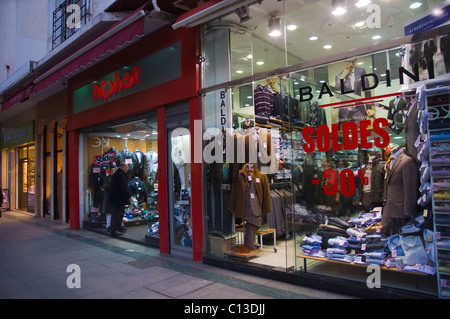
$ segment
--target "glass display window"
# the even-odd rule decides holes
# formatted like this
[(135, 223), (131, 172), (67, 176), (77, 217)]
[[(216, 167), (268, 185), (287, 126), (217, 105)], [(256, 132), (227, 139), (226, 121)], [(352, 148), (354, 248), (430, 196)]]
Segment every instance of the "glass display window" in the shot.
[[(227, 259), (286, 270), (295, 274), (311, 273), (366, 282), (365, 266), (375, 265), (383, 271), (383, 285), (436, 294), (436, 261), (424, 250), (427, 243), (424, 232), (433, 230), (432, 217), (428, 214), (430, 202), (425, 195), (429, 186), (422, 176), (427, 160), (423, 155), (426, 139), (423, 123), (426, 112), (418, 104), (420, 88), (428, 82), (448, 77), (443, 64), (439, 62), (433, 65), (434, 76), (430, 77), (430, 70), (410, 61), (404, 53), (414, 47), (408, 44), (368, 55), (353, 57), (307, 69), (240, 83), (226, 89), (206, 92), (204, 99), (204, 148), (222, 152), (219, 161), (205, 163), (205, 209), (208, 240), (208, 254)], [(422, 254), (423, 259), (412, 261), (397, 253), (388, 243), (408, 247), (409, 239)], [(229, 115), (231, 126), (218, 127), (218, 105), (226, 104), (229, 109), (219, 115)], [(403, 182), (395, 183), (399, 168), (406, 164)], [(420, 277), (420, 287), (411, 283), (413, 277)], [(412, 225), (417, 228), (414, 233), (408, 232)], [(440, 43), (445, 36), (432, 39)], [(218, 130), (207, 130), (214, 125)], [(417, 44), (423, 46), (427, 40)]]
[(98, 128), (94, 128), (84, 133), (84, 165), (86, 172), (86, 178), (84, 182), (85, 216), (84, 226), (102, 231), (107, 232), (111, 223), (111, 208), (108, 203), (109, 192), (112, 176), (119, 168), (120, 164), (124, 162), (128, 164), (126, 175), (128, 183), (132, 196), (132, 201), (125, 208), (124, 214), (120, 219), (121, 236), (132, 240), (158, 246), (159, 236), (158, 175), (158, 146), (157, 142), (158, 136), (156, 114), (150, 114), (140, 119), (137, 119), (104, 125)]

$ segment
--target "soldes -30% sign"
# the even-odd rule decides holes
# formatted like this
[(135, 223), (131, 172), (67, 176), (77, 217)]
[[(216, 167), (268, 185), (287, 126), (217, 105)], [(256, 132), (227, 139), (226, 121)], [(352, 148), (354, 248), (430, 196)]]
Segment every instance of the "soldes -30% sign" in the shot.
[[(338, 191), (344, 196), (353, 196), (355, 192), (356, 182), (354, 172), (350, 169), (344, 169), (338, 174), (337, 170), (333, 169), (327, 169), (323, 171), (323, 178), (326, 179), (326, 183), (324, 183), (323, 189), (325, 194), (330, 196), (334, 196)], [(365, 170), (360, 169), (356, 172), (360, 180), (360, 186), (368, 185), (369, 181), (368, 177), (365, 177)], [(319, 179), (313, 179), (312, 183), (317, 185), (321, 183)]]

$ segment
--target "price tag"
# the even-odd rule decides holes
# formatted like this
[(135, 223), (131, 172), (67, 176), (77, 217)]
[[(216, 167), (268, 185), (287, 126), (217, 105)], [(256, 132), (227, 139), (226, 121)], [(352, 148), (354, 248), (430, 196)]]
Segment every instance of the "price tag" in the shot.
[(366, 249), (366, 244), (362, 244), (361, 246), (361, 250), (365, 251)]
[(248, 181), (252, 181), (252, 176), (250, 174), (248, 177)]
[(376, 228), (376, 233), (380, 233), (381, 232), (381, 228), (382, 227), (378, 226)]
[(253, 193), (250, 194), (251, 199), (254, 199), (255, 198), (255, 194)]
[(259, 180), (261, 179), (257, 178), (255, 179), (256, 183), (259, 183), (261, 181)]
[(125, 162), (128, 164), (132, 164), (132, 159), (125, 159)]

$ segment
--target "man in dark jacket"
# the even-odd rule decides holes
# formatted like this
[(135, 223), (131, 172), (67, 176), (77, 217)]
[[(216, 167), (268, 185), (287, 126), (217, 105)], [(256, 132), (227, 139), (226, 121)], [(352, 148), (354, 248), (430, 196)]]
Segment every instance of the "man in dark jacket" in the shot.
[(131, 190), (129, 186), (127, 174), (128, 170), (128, 165), (124, 162), (119, 165), (119, 168), (116, 173), (112, 176), (110, 188), (109, 193), (108, 203), (111, 208), (111, 223), (109, 231), (110, 231), (112, 235), (121, 235), (117, 231), (121, 229), (121, 224), (125, 209), (124, 206), (130, 204), (131, 200)]

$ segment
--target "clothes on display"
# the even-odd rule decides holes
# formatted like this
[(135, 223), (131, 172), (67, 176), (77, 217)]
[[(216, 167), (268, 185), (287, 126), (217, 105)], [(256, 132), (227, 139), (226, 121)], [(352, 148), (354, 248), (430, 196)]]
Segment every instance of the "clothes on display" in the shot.
[(93, 225), (104, 227), (110, 230), (112, 207), (107, 204), (111, 179), (110, 169), (116, 169), (123, 162), (128, 163), (128, 170), (126, 174), (127, 180), (127, 184), (132, 194), (133, 202), (126, 205), (121, 213), (121, 227), (134, 225), (146, 224), (150, 221), (148, 229), (158, 236), (158, 232), (154, 230), (153, 224), (158, 223), (158, 213), (157, 196), (151, 196), (150, 192), (154, 189), (153, 185), (157, 182), (156, 178), (157, 164), (157, 153), (152, 159), (151, 171), (155, 173), (151, 185), (148, 181), (149, 165), (148, 153), (141, 151), (137, 146), (133, 152), (126, 147), (120, 152), (114, 146), (100, 156), (95, 156), (95, 162), (90, 166), (88, 186), (92, 189), (92, 196), (93, 202), (91, 206), (93, 211), (90, 215), (89, 222)]

